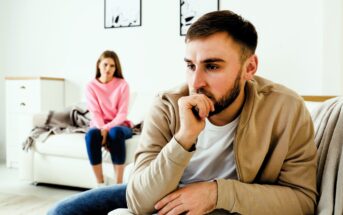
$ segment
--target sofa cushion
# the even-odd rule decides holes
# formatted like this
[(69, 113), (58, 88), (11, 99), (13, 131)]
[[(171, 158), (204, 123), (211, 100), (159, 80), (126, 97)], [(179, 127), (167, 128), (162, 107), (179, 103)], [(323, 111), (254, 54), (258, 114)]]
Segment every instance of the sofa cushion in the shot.
[[(88, 159), (85, 143), (85, 133), (70, 133), (68, 134), (64, 134), (50, 135), (43, 143), (41, 139), (37, 140), (34, 147), (36, 152), (42, 154), (66, 157), (79, 158), (84, 159)], [(135, 135), (126, 141), (126, 147), (127, 153), (126, 163), (133, 161), (133, 155), (139, 140), (139, 135)], [(109, 153), (105, 153), (108, 155), (103, 159), (106, 161), (110, 161)]]

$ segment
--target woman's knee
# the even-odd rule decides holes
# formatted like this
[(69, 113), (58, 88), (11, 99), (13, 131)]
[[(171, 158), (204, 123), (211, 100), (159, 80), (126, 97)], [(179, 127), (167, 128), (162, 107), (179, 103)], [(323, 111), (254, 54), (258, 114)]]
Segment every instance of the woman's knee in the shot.
[(124, 140), (132, 137), (132, 132), (131, 128), (130, 128), (123, 126), (117, 126), (112, 128), (111, 128), (108, 134), (109, 134), (109, 138), (111, 138), (113, 140)]
[(60, 202), (56, 204), (47, 212), (47, 215), (65, 215), (63, 214), (67, 215), (70, 211), (65, 209), (65, 205), (64, 202)]
[(100, 129), (96, 128), (92, 128), (88, 130), (85, 136), (87, 140), (87, 138), (96, 138), (100, 136), (101, 136), (101, 132)]
[(125, 139), (125, 135), (123, 129), (120, 127), (114, 127), (110, 129), (108, 134), (110, 138), (114, 140), (121, 139)]
[(101, 142), (101, 133), (99, 129), (97, 128), (91, 128), (86, 134), (85, 136), (86, 144), (89, 145), (99, 142)]

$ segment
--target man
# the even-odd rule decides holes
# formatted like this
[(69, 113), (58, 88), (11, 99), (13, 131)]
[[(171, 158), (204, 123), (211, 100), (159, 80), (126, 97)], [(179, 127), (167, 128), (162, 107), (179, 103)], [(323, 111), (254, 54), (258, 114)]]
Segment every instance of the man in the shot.
[(301, 98), (291, 90), (260, 77), (254, 76), (258, 65), (258, 60), (255, 51), (257, 44), (257, 34), (253, 25), (231, 11), (208, 12), (190, 27), (186, 36), (186, 45), (187, 85), (160, 95), (156, 100), (153, 107), (145, 121), (139, 147), (135, 157), (135, 165), (134, 172), (128, 185), (126, 193), (128, 207), (134, 214), (147, 214), (155, 212), (159, 214), (200, 214), (209, 213), (221, 209), (231, 213), (248, 214), (313, 214), (316, 203), (316, 149), (313, 138), (313, 124)]
[(128, 206), (131, 212), (137, 214), (181, 214), (228, 213), (251, 214), (313, 214), (316, 203), (316, 149), (313, 138), (313, 124), (301, 98), (291, 90), (260, 77), (254, 77), (258, 64), (255, 52), (257, 44), (257, 34), (253, 25), (231, 11), (219, 11), (206, 14), (190, 27), (186, 36), (186, 51), (185, 60), (187, 67), (187, 85), (160, 95), (145, 120), (139, 147), (135, 159), (134, 171), (128, 185), (114, 186), (91, 190), (58, 203), (48, 214), (105, 214), (111, 210)]

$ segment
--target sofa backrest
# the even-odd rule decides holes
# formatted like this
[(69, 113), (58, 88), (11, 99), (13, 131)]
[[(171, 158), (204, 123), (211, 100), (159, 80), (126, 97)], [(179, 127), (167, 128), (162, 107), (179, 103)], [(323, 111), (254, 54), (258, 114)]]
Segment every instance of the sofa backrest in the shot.
[(149, 110), (149, 109), (152, 105), (153, 100), (155, 96), (155, 95), (151, 93), (141, 92), (135, 92), (133, 93), (135, 94), (131, 95), (129, 109), (129, 113), (127, 118), (133, 122), (133, 124), (137, 124), (143, 121), (145, 116)]
[(302, 96), (305, 102), (305, 104), (311, 114), (316, 108), (317, 108), (324, 102), (329, 99), (336, 97), (334, 96)]

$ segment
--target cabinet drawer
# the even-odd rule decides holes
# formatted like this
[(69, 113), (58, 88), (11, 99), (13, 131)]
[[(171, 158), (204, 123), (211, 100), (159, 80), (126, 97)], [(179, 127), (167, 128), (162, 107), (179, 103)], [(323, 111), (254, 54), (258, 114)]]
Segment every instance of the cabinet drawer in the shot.
[(7, 111), (10, 112), (23, 113), (27, 113), (39, 111), (40, 107), (40, 82), (35, 80), (26, 81), (24, 80), (16, 80), (12, 81), (7, 81), (6, 84), (6, 101)]

